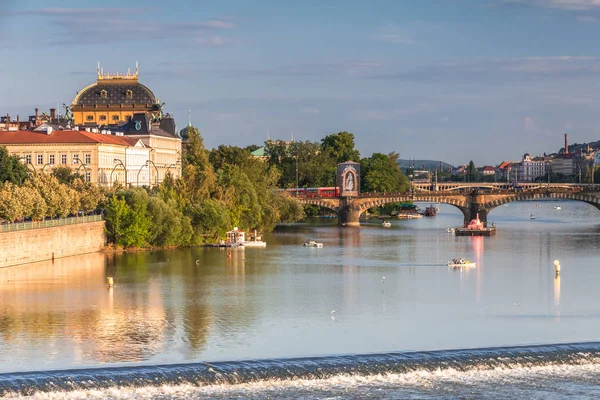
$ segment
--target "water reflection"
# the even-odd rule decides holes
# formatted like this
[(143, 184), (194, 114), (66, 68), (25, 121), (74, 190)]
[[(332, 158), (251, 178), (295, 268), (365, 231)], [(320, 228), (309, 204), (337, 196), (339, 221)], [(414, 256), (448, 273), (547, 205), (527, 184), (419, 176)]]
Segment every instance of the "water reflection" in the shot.
[(560, 275), (556, 275), (554, 281), (554, 303), (557, 307), (560, 303), (561, 289), (561, 280)]
[[(339, 228), (332, 222), (281, 227), (274, 235), (266, 235), (267, 249), (211, 249), (199, 248), (105, 255), (100, 253), (17, 267), (0, 269), (0, 371), (67, 368), (136, 362), (150, 364), (230, 359), (302, 356), (320, 354), (365, 353), (531, 343), (588, 340), (600, 329), (600, 319), (595, 308), (598, 284), (596, 250), (600, 244), (600, 228), (593, 223), (586, 208), (565, 207), (568, 221), (545, 222), (543, 208), (536, 211), (535, 227), (529, 219), (514, 220), (499, 212), (494, 219), (500, 230), (495, 237), (456, 237), (445, 230), (462, 222), (462, 215), (450, 206), (443, 206), (435, 218), (392, 222), (392, 228), (383, 229), (377, 221), (354, 228)], [(448, 270), (446, 261), (461, 256), (478, 263), (474, 269)], [(561, 293), (561, 277), (555, 277), (551, 262), (559, 257), (568, 274)], [(528, 217), (528, 203), (502, 208)], [(312, 239), (325, 243), (320, 249), (302, 247), (302, 243)], [(107, 289), (106, 276), (114, 276), (115, 287)]]

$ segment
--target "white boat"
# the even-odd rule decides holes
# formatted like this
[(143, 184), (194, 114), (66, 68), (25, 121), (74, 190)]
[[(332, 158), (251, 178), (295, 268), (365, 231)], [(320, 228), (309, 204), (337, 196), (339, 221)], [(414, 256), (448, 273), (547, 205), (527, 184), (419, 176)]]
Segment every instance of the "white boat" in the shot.
[(387, 221), (383, 221), (382, 224), (382, 226), (387, 228), (391, 227), (391, 222)]
[(468, 260), (464, 259), (460, 258), (462, 259), (448, 261), (448, 264), (447, 262), (448, 267), (455, 267), (453, 268), (460, 267), (476, 267), (476, 263), (473, 263)]
[(447, 228), (446, 231), (448, 233), (453, 233), (455, 232), (455, 228)]
[(559, 206), (554, 206), (554, 209), (559, 210), (561, 210), (561, 207)]
[(261, 240), (252, 240), (250, 241), (245, 241), (241, 243), (242, 246), (247, 247), (266, 247), (266, 242), (265, 242)]
[(266, 242), (262, 241), (260, 236), (257, 235), (257, 231), (255, 229), (254, 231), (254, 235), (249, 238), (251, 240), (241, 242), (242, 246), (249, 247), (266, 247)]
[(531, 214), (530, 217), (530, 219), (535, 219), (536, 218), (534, 214)]
[(302, 245), (305, 247), (310, 247), (321, 248), (323, 247), (323, 243), (321, 243), (314, 241), (308, 241), (310, 242), (306, 242)]

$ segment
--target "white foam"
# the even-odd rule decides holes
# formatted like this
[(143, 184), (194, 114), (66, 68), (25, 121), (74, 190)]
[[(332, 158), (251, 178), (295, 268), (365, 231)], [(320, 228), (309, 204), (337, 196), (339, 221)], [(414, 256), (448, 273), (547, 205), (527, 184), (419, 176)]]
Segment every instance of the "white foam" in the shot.
[(426, 392), (431, 389), (449, 384), (455, 384), (471, 387), (483, 387), (494, 386), (500, 383), (504, 385), (516, 385), (528, 382), (581, 379), (586, 377), (597, 378), (600, 373), (600, 364), (583, 362), (576, 365), (557, 364), (553, 365), (532, 366), (517, 364), (506, 367), (486, 368), (482, 366), (465, 371), (449, 368), (430, 371), (423, 369), (405, 373), (392, 373), (364, 376), (343, 374), (324, 379), (271, 380), (232, 385), (224, 384), (197, 387), (190, 384), (151, 386), (133, 388), (125, 387), (116, 387), (103, 390), (96, 389), (59, 392), (38, 393), (34, 396), (6, 395), (10, 399), (40, 399), (45, 400), (66, 399), (153, 399), (158, 398), (181, 399), (213, 397), (278, 397), (287, 391), (316, 393), (324, 391), (348, 391), (360, 388), (369, 388), (373, 390), (396, 388), (412, 389)]

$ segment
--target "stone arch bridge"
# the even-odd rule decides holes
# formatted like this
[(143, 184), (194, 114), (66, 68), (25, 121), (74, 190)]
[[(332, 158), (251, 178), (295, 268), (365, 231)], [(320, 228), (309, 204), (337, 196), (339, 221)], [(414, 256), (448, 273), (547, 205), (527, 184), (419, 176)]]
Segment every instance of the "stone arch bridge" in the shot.
[(559, 187), (535, 187), (522, 190), (508, 189), (498, 189), (484, 190), (476, 188), (465, 191), (450, 190), (446, 191), (430, 191), (422, 190), (407, 194), (393, 193), (364, 193), (357, 197), (347, 198), (317, 197), (297, 197), (299, 202), (306, 205), (314, 205), (332, 210), (337, 214), (339, 224), (343, 226), (360, 226), (359, 219), (361, 214), (370, 208), (392, 203), (413, 202), (422, 202), (450, 204), (458, 208), (463, 214), (465, 223), (479, 215), (480, 220), (487, 224), (488, 213), (494, 208), (511, 202), (538, 199), (564, 199), (582, 201), (594, 206), (600, 210), (600, 185), (563, 185)]

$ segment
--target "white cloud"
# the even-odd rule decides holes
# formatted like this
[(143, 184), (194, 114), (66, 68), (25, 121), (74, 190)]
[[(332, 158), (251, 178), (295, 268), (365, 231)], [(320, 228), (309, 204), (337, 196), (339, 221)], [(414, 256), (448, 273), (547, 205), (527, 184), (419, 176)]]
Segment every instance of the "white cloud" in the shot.
[(600, 9), (600, 0), (506, 0), (504, 4), (515, 4), (520, 5), (541, 7), (566, 10), (581, 11), (587, 10)]
[(370, 36), (371, 39), (384, 42), (393, 44), (408, 45), (414, 45), (418, 43), (405, 29), (400, 28), (397, 24), (391, 23), (387, 23), (386, 25), (376, 30), (376, 32)]
[(298, 111), (302, 114), (319, 114), (320, 112), (321, 111), (317, 108), (313, 107), (305, 107), (303, 108), (302, 108)]
[(525, 130), (529, 132), (537, 132), (538, 130), (536, 126), (536, 124), (533, 118), (531, 117), (525, 117), (523, 120), (523, 125)]
[(600, 21), (600, 18), (588, 15), (581, 15), (583, 16), (578, 16), (577, 19), (581, 22), (591, 23), (598, 22)]
[(214, 115), (215, 120), (223, 122), (228, 121), (236, 120), (240, 118), (240, 114), (236, 113), (219, 113)]

